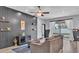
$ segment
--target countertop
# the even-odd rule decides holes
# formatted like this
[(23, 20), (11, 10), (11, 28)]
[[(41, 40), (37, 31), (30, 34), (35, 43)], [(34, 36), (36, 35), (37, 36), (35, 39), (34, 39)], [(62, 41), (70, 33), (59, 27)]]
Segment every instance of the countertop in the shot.
[(35, 40), (31, 41), (31, 44), (37, 45), (41, 45), (45, 43), (46, 41), (50, 41), (55, 40), (61, 38), (61, 36), (54, 36), (50, 37), (37, 40)]

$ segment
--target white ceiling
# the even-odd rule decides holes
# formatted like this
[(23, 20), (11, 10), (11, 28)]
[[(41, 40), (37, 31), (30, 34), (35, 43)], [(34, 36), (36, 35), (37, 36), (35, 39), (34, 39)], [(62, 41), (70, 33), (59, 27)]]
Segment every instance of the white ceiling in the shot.
[[(45, 15), (40, 17), (40, 18), (45, 19), (50, 19), (58, 17), (68, 16), (73, 15), (78, 15), (79, 13), (79, 6), (41, 6), (41, 9), (44, 11), (49, 11), (50, 13), (49, 14), (45, 14)], [(34, 13), (30, 13), (30, 12), (34, 12), (38, 10), (39, 9), (35, 6), (6, 6), (13, 9), (18, 10), (25, 13), (32, 15), (36, 15)]]

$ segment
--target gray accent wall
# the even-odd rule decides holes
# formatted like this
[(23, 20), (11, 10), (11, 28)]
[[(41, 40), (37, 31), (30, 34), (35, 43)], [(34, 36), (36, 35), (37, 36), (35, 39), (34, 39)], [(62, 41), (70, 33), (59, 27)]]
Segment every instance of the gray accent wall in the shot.
[(33, 16), (31, 16), (27, 14), (22, 13), (22, 15), (17, 15), (18, 11), (10, 9), (6, 7), (0, 6), (0, 17), (4, 17), (2, 16), (6, 17), (6, 21), (7, 19), (10, 23), (6, 25), (5, 24), (1, 24), (0, 22), (0, 28), (5, 27), (3, 26), (8, 26), (12, 29), (11, 30), (10, 32), (1, 32), (0, 30), (0, 48), (3, 48), (8, 47), (13, 45), (13, 39), (16, 37), (14, 36), (21, 35), (22, 31), (20, 29), (20, 20), (22, 19), (26, 21), (26, 28), (24, 32), (26, 33), (26, 39), (27, 41), (27, 36), (30, 35), (32, 36), (30, 37), (34, 37), (31, 39), (36, 38), (36, 31), (32, 31), (31, 28), (32, 22), (37, 20), (33, 19)]

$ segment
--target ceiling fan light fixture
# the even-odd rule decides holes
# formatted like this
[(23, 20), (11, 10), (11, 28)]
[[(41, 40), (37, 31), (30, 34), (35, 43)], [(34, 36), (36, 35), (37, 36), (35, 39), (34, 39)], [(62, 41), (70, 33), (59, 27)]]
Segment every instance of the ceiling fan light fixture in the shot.
[(41, 13), (36, 13), (36, 16), (41, 16)]
[(42, 16), (42, 14), (43, 14), (41, 10), (39, 10), (36, 14), (36, 16)]
[(38, 17), (40, 16), (44, 16), (45, 14), (49, 14), (49, 12), (44, 11), (46, 12), (42, 11), (42, 10), (39, 5), (38, 7), (37, 5), (38, 9), (36, 12), (30, 12), (35, 14), (32, 14)]

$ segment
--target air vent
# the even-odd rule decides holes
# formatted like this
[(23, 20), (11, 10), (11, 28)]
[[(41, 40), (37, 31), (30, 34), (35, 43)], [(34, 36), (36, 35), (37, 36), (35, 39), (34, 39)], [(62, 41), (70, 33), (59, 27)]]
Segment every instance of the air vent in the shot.
[(59, 21), (70, 20), (74, 18), (65, 18), (63, 19), (57, 19), (49, 22)]
[(58, 21), (69, 20), (74, 19), (72, 18), (65, 18), (67, 19), (56, 20)]

